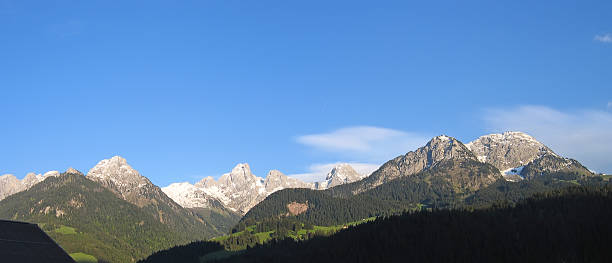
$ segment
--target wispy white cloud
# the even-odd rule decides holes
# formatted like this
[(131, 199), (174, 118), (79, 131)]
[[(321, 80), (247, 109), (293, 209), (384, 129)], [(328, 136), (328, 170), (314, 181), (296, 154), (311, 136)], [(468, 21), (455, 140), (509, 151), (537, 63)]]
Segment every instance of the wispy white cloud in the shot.
[[(296, 178), (306, 182), (314, 182), (321, 181), (325, 180), (326, 175), (333, 169), (333, 167), (341, 163), (342, 162), (334, 162), (336, 163), (316, 164), (311, 165), (306, 173), (288, 175), (288, 176)], [(347, 164), (351, 165), (355, 170), (355, 171), (363, 175), (369, 175), (381, 166), (379, 164), (363, 163), (352, 162)]]
[(612, 34), (608, 33), (600, 35), (596, 35), (594, 38), (595, 41), (598, 41), (604, 43), (612, 43)]
[(513, 130), (527, 132), (543, 143), (549, 146), (556, 152), (564, 156), (576, 159), (589, 168), (601, 172), (612, 172), (612, 123), (612, 113), (602, 110), (587, 109), (572, 111), (564, 111), (542, 106), (522, 106), (513, 108), (499, 108), (487, 110), (484, 118), (489, 129), (494, 132)]
[(612, 101), (609, 101), (607, 104), (607, 108), (610, 109), (612, 109)]
[(363, 162), (381, 162), (415, 149), (425, 144), (430, 138), (430, 136), (391, 129), (371, 126), (355, 126), (338, 129), (331, 132), (299, 136), (297, 142), (311, 147), (317, 150), (335, 153), (351, 160), (359, 160)]

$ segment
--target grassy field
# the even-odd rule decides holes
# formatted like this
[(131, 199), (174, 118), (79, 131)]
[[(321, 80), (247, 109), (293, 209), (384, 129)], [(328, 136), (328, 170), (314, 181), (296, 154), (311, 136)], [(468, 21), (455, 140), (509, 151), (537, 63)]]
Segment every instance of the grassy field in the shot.
[(66, 235), (77, 234), (76, 229), (71, 227), (65, 226), (64, 227), (63, 225), (58, 228), (54, 230), (57, 234), (58, 233)]
[(97, 263), (98, 261), (94, 256), (79, 252), (77, 253), (73, 253), (69, 254), (76, 262), (81, 263)]
[[(307, 238), (309, 234), (317, 234), (330, 235), (345, 228), (358, 225), (364, 223), (373, 221), (377, 218), (375, 217), (368, 218), (344, 224), (331, 226), (319, 226), (315, 225), (312, 229), (302, 229), (298, 231), (289, 231), (288, 236), (296, 240), (305, 239)], [(274, 231), (255, 233), (255, 225), (247, 226), (244, 231), (237, 232), (232, 234), (214, 238), (209, 241), (222, 242), (234, 236), (238, 236), (242, 234), (246, 231), (253, 233), (257, 238), (260, 244), (264, 243), (272, 239), (272, 235)], [(209, 262), (230, 257), (243, 252), (245, 250), (237, 250), (233, 251), (229, 250), (221, 250), (206, 255), (200, 258), (200, 262)]]
[[(375, 217), (368, 218), (340, 225), (330, 226), (319, 226), (315, 225), (312, 229), (308, 230), (306, 229), (302, 229), (296, 232), (290, 232), (289, 236), (295, 239), (300, 239), (300, 236), (304, 236), (310, 233), (322, 233), (326, 235), (332, 234), (344, 228), (351, 226), (355, 226), (364, 223), (372, 221), (376, 219)], [(246, 230), (234, 233), (230, 235), (226, 235), (219, 237), (214, 238), (210, 240), (220, 242), (225, 240), (232, 236), (237, 236), (241, 235), (245, 231), (255, 232), (255, 226), (253, 225), (247, 227)], [(267, 231), (269, 232), (253, 233), (259, 239), (260, 243), (263, 243), (269, 241), (274, 231)]]

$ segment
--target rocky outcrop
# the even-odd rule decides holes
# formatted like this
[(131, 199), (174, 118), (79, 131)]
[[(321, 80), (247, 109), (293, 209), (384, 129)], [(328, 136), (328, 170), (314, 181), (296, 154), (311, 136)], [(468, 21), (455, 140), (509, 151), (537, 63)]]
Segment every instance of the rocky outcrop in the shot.
[(416, 150), (395, 158), (384, 164), (371, 175), (354, 185), (349, 190), (354, 194), (363, 192), (395, 179), (428, 171), (434, 176), (441, 176), (450, 181), (458, 189), (471, 190), (475, 190), (488, 185), (501, 178), (499, 171), (493, 166), (484, 164), (478, 161), (477, 157), (462, 143), (456, 139), (445, 135), (441, 135), (433, 138), (424, 146)]
[(275, 170), (270, 171), (265, 179), (254, 175), (251, 170), (249, 165), (245, 163), (240, 163), (233, 168), (231, 172), (224, 174), (216, 181), (211, 177), (207, 177), (198, 182), (194, 185), (187, 183), (175, 183), (163, 188), (164, 192), (182, 206), (191, 208), (198, 207), (207, 207), (217, 199), (226, 207), (240, 214), (244, 214), (251, 208), (264, 199), (270, 194), (279, 190), (290, 188), (311, 188), (315, 185), (311, 183), (306, 183), (294, 178), (288, 177), (279, 171)]
[(572, 159), (566, 158), (561, 157), (555, 154), (546, 154), (532, 161), (523, 168), (520, 173), (521, 176), (526, 179), (531, 179), (538, 176), (551, 173), (557, 172), (574, 173), (580, 175), (592, 175), (594, 174), (577, 161)]
[(504, 171), (526, 165), (530, 162), (546, 154), (556, 155), (552, 150), (532, 137), (522, 132), (505, 132), (501, 134), (491, 134), (482, 136), (471, 142), (466, 145), (477, 157), (480, 161), (492, 164), (501, 171)]
[(99, 183), (107, 188), (125, 200), (141, 207), (145, 206), (151, 203), (155, 197), (159, 195), (157, 187), (152, 184), (149, 179), (143, 176), (129, 165), (125, 159), (119, 156), (114, 156), (114, 157), (100, 161), (97, 165), (90, 169), (86, 177), (91, 180)]
[(318, 190), (322, 190), (337, 186), (339, 185), (346, 184), (358, 181), (366, 177), (366, 176), (360, 174), (353, 169), (353, 167), (345, 163), (341, 163), (332, 168), (332, 169), (326, 176), (325, 180), (321, 182), (316, 182), (314, 188)]
[(21, 181), (11, 174), (6, 174), (1, 176), (0, 177), (0, 200), (1, 200), (5, 198), (22, 190), (22, 188)]
[(271, 170), (267, 175), (264, 181), (264, 186), (267, 193), (271, 193), (287, 188), (313, 188), (315, 184), (303, 182), (295, 178), (290, 177), (285, 175), (281, 172), (277, 170)]
[(43, 181), (47, 178), (52, 177), (56, 177), (61, 174), (57, 171), (50, 171), (43, 174), (28, 173), (22, 180), (17, 179), (14, 175), (8, 174), (0, 176), (0, 200), (2, 200), (8, 196), (23, 191), (30, 189), (33, 186)]
[(562, 157), (555, 153), (548, 147), (541, 143), (531, 136), (522, 132), (505, 132), (500, 134), (491, 134), (482, 136), (466, 145), (477, 157), (479, 161), (491, 164), (498, 168), (501, 172), (504, 178), (509, 181), (519, 181), (525, 179), (530, 179), (542, 174), (562, 171), (565, 172), (575, 172), (581, 174), (590, 174), (592, 173), (578, 162), (574, 160)]

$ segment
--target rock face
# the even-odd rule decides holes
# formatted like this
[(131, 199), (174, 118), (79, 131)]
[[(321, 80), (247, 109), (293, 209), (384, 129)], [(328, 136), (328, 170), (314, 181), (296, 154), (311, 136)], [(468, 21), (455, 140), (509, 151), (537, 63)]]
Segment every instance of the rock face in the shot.
[(316, 182), (314, 188), (318, 190), (322, 190), (326, 189), (340, 185), (354, 182), (358, 181), (366, 177), (366, 176), (360, 174), (355, 171), (349, 164), (343, 163), (333, 167), (331, 171), (327, 174), (325, 180), (321, 182)]
[(534, 138), (522, 132), (505, 132), (501, 134), (491, 134), (482, 136), (466, 145), (477, 157), (480, 161), (492, 164), (502, 171), (526, 165), (530, 162), (546, 154), (551, 154), (556, 155), (553, 151), (543, 144), (539, 142)]
[(2, 200), (8, 196), (23, 191), (30, 189), (33, 186), (43, 181), (49, 177), (56, 177), (61, 174), (57, 171), (50, 171), (43, 174), (28, 173), (22, 180), (17, 179), (14, 175), (8, 174), (0, 176), (0, 200)]
[(520, 172), (521, 177), (525, 179), (531, 179), (537, 176), (549, 173), (557, 172), (562, 171), (560, 172), (574, 173), (582, 175), (592, 175), (594, 174), (577, 161), (572, 159), (566, 158), (561, 157), (555, 154), (548, 153), (532, 161), (522, 168)]
[[(144, 207), (149, 205), (160, 206), (162, 203), (172, 209), (176, 210), (180, 207), (162, 192), (160, 188), (155, 185), (147, 178), (143, 176), (129, 165), (125, 159), (119, 156), (114, 157), (100, 161), (97, 165), (90, 169), (86, 176), (89, 179), (99, 183), (123, 199), (140, 207)], [(160, 221), (163, 221), (161, 214)]]
[(195, 208), (199, 207), (204, 208), (208, 208), (215, 207), (219, 201), (217, 197), (212, 196), (204, 190), (187, 182), (183, 182), (181, 183), (173, 183), (166, 187), (161, 188), (163, 192), (180, 205), (185, 208)]
[(90, 169), (86, 177), (91, 180), (99, 183), (107, 188), (125, 200), (141, 207), (148, 205), (156, 195), (158, 195), (156, 187), (147, 178), (143, 176), (129, 165), (125, 159), (119, 156), (114, 156), (114, 157), (100, 161), (97, 165)]
[(15, 177), (14, 175), (10, 174), (7, 174), (0, 176), (0, 200), (4, 199), (5, 198), (10, 195), (14, 194), (20, 191), (21, 185), (21, 184), (20, 180)]
[(163, 188), (164, 192), (182, 206), (190, 208), (197, 207), (209, 207), (215, 200), (219, 200), (226, 207), (240, 214), (244, 214), (251, 208), (264, 199), (273, 192), (287, 188), (311, 188), (315, 185), (311, 183), (306, 183), (294, 178), (289, 177), (276, 170), (270, 171), (265, 179), (256, 176), (252, 173), (249, 165), (244, 162), (235, 166), (231, 172), (222, 175), (217, 182), (211, 177), (204, 178), (199, 182), (194, 185), (187, 183), (175, 183)]
[(97, 165), (90, 169), (86, 176), (87, 179), (98, 183), (112, 192), (118, 197), (143, 209), (149, 213), (161, 223), (174, 227), (188, 226), (203, 227), (208, 224), (205, 220), (209, 220), (209, 218), (201, 218), (193, 211), (183, 208), (169, 197), (157, 186), (151, 183), (149, 179), (143, 176), (129, 165), (125, 159), (119, 156), (114, 157), (100, 161)]
[(454, 138), (443, 135), (432, 138), (425, 146), (416, 150), (395, 158), (384, 164), (370, 176), (361, 181), (350, 190), (354, 194), (368, 190), (400, 177), (409, 176), (426, 171), (431, 171), (438, 176), (445, 176), (457, 187), (475, 190), (492, 183), (501, 177), (499, 171), (495, 168), (491, 166), (483, 167), (474, 154), (462, 143)]
[(295, 178), (290, 177), (285, 175), (277, 170), (271, 170), (267, 175), (264, 181), (264, 186), (267, 193), (271, 193), (287, 188), (313, 188), (315, 184), (303, 182)]
[(590, 173), (586, 168), (576, 161), (562, 157), (553, 152), (550, 148), (541, 143), (531, 136), (521, 132), (506, 132), (499, 134), (490, 134), (481, 137), (465, 145), (477, 156), (479, 161), (491, 164), (498, 168), (506, 180), (513, 181), (519, 181), (526, 178), (529, 179), (546, 172), (569, 171), (577, 172), (585, 174)]
[(336, 166), (328, 173), (325, 181), (313, 183), (305, 182), (299, 180), (285, 175), (277, 170), (273, 170), (269, 171), (265, 179), (254, 175), (251, 171), (250, 166), (244, 162), (235, 166), (231, 172), (222, 175), (217, 182), (211, 177), (207, 177), (193, 185), (186, 182), (182, 183), (174, 183), (162, 189), (167, 195), (182, 206), (188, 208), (205, 207), (209, 207), (219, 201), (226, 207), (233, 211), (241, 214), (245, 214), (254, 206), (263, 200), (269, 195), (280, 190), (290, 188), (305, 188), (322, 190), (339, 185), (360, 180), (365, 177), (358, 173), (349, 164), (340, 164)]

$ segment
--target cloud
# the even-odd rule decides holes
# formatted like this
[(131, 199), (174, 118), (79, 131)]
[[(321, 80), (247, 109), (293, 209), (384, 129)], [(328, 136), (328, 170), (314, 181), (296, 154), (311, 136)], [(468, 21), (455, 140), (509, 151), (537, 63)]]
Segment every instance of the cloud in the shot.
[[(333, 167), (342, 163), (340, 162), (336, 162), (334, 163), (318, 164), (314, 164), (310, 166), (307, 173), (297, 174), (292, 174), (287, 176), (296, 178), (306, 182), (316, 182), (325, 180), (326, 175), (331, 171)], [(352, 162), (347, 164), (351, 165), (358, 173), (364, 175), (369, 175), (381, 166), (379, 164), (363, 163)]]
[(612, 101), (609, 101), (607, 104), (607, 108), (610, 109), (612, 109)]
[(595, 41), (598, 41), (604, 43), (612, 43), (612, 34), (606, 33), (607, 34), (600, 35), (596, 35), (594, 38)]
[(612, 123), (612, 113), (607, 111), (587, 109), (572, 111), (564, 111), (542, 106), (523, 106), (515, 108), (499, 108), (486, 110), (484, 119), (489, 129), (494, 132), (499, 132), (511, 130), (516, 130), (528, 133), (561, 155), (578, 160), (592, 170), (608, 173), (612, 172)]
[(296, 141), (320, 151), (335, 153), (352, 160), (359, 160), (363, 162), (382, 162), (415, 149), (425, 144), (432, 137), (424, 135), (379, 127), (369, 126), (355, 126), (338, 129), (327, 133), (314, 134), (299, 136)]

